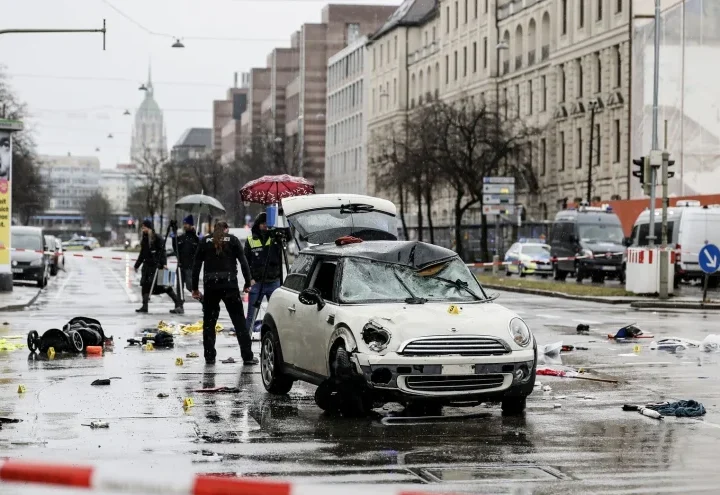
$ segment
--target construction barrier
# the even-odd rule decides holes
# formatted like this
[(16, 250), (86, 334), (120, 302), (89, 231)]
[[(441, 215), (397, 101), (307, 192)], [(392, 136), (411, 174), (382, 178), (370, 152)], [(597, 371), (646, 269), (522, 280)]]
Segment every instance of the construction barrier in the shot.
[[(652, 294), (659, 293), (660, 287), (660, 256), (661, 248), (627, 248), (626, 279), (625, 289), (629, 292), (637, 294)], [(669, 293), (673, 293), (674, 278), (675, 272), (676, 252), (668, 247), (669, 252), (668, 275), (668, 289)]]
[(0, 462), (0, 486), (7, 482), (36, 484), (49, 486), (77, 488), (108, 493), (168, 495), (363, 495), (370, 493), (377, 495), (421, 495), (430, 493), (416, 490), (411, 491), (373, 485), (351, 486), (296, 484), (289, 482), (251, 478), (235, 478), (201, 475), (178, 471), (163, 475), (156, 470), (148, 470), (143, 473), (122, 471), (111, 465), (105, 468), (8, 460)]

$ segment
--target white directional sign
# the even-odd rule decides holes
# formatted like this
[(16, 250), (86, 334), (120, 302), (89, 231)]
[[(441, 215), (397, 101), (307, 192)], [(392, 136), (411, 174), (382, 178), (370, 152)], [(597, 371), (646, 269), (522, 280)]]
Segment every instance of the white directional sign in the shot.
[(720, 267), (720, 250), (715, 244), (707, 244), (698, 252), (698, 260), (701, 270), (708, 274), (714, 274)]
[(513, 177), (484, 177), (483, 179), (483, 183), (486, 184), (514, 184), (515, 182), (515, 178)]
[(515, 179), (512, 177), (483, 177), (483, 214), (488, 215), (513, 215), (515, 212)]
[(515, 194), (515, 184), (483, 184), (483, 194)]
[(515, 212), (515, 205), (493, 205), (483, 204), (483, 214), (488, 215), (513, 215)]

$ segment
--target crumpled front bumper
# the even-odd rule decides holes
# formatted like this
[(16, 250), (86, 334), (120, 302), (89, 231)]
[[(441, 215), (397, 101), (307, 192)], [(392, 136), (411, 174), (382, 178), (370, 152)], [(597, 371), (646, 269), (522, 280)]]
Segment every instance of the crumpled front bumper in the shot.
[(535, 379), (536, 353), (534, 347), (498, 356), (469, 356), (451, 355), (429, 356), (403, 356), (396, 353), (389, 353), (384, 356), (360, 353), (353, 354), (352, 359), (356, 366), (356, 370), (365, 380), (369, 388), (378, 393), (400, 400), (431, 399), (454, 401), (500, 398), (509, 395), (529, 395), (532, 391)]

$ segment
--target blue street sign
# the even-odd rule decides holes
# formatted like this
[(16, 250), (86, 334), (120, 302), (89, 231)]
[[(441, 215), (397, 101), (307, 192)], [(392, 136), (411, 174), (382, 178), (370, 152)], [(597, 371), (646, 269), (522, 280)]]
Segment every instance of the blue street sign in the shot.
[(699, 257), (698, 261), (702, 271), (708, 274), (714, 274), (720, 267), (720, 248), (713, 244), (706, 244), (699, 252)]

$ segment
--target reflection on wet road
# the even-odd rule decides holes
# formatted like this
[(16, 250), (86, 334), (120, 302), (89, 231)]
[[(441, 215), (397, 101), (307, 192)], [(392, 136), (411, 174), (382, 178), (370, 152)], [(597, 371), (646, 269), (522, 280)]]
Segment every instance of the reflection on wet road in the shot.
[[(558, 341), (590, 348), (563, 355), (552, 363), (593, 369), (622, 383), (616, 384), (539, 376), (552, 390), (531, 395), (525, 417), (503, 418), (498, 407), (445, 408), (446, 421), (403, 417), (400, 406), (387, 406), (365, 420), (327, 417), (314, 405), (312, 385), (296, 384), (288, 398), (266, 395), (256, 368), (226, 363), (207, 368), (202, 360), (184, 357), (191, 352), (203, 353), (199, 334), (176, 337), (176, 349), (148, 351), (123, 345), (141, 329), (169, 319), (170, 300), (159, 297), (151, 302), (149, 315), (135, 315), (139, 297), (132, 273), (125, 264), (77, 259), (68, 261), (68, 273), (61, 274), (28, 311), (0, 314), (0, 337), (61, 326), (78, 314), (98, 318), (116, 343), (116, 350), (102, 357), (28, 358), (26, 351), (0, 352), (0, 417), (23, 419), (21, 423), (4, 425), (0, 433), (0, 456), (109, 464), (128, 472), (140, 467), (233, 475), (268, 476), (323, 483), (376, 483), (455, 492), (502, 493), (600, 493), (716, 492), (720, 477), (716, 465), (715, 445), (720, 437), (719, 391), (720, 355), (691, 350), (676, 354), (649, 350), (647, 341), (636, 354), (632, 345), (608, 341), (607, 334), (632, 321), (658, 337), (679, 336), (701, 340), (707, 333), (720, 333), (715, 316), (698, 313), (660, 313), (632, 311), (626, 308), (504, 293), (498, 301), (522, 313), (541, 344)], [(623, 403), (639, 404), (669, 399), (696, 399), (704, 403), (709, 413), (700, 420), (668, 418), (659, 421), (621, 410)], [(235, 337), (218, 336), (218, 358), (240, 357)], [(51, 490), (2, 485), (2, 494), (45, 494)], [(175, 320), (188, 324), (201, 318), (199, 304), (187, 302), (187, 314)], [(240, 393), (202, 394), (197, 388), (239, 387)], [(578, 336), (575, 330), (578, 321), (590, 324), (590, 336)], [(94, 420), (109, 421), (110, 428), (93, 430), (85, 426)], [(91, 387), (92, 380), (112, 377), (111, 386)], [(195, 406), (183, 410), (182, 401), (192, 397)], [(20, 383), (27, 388), (24, 394), (16, 393)], [(182, 367), (174, 364), (177, 357), (185, 358)]]

